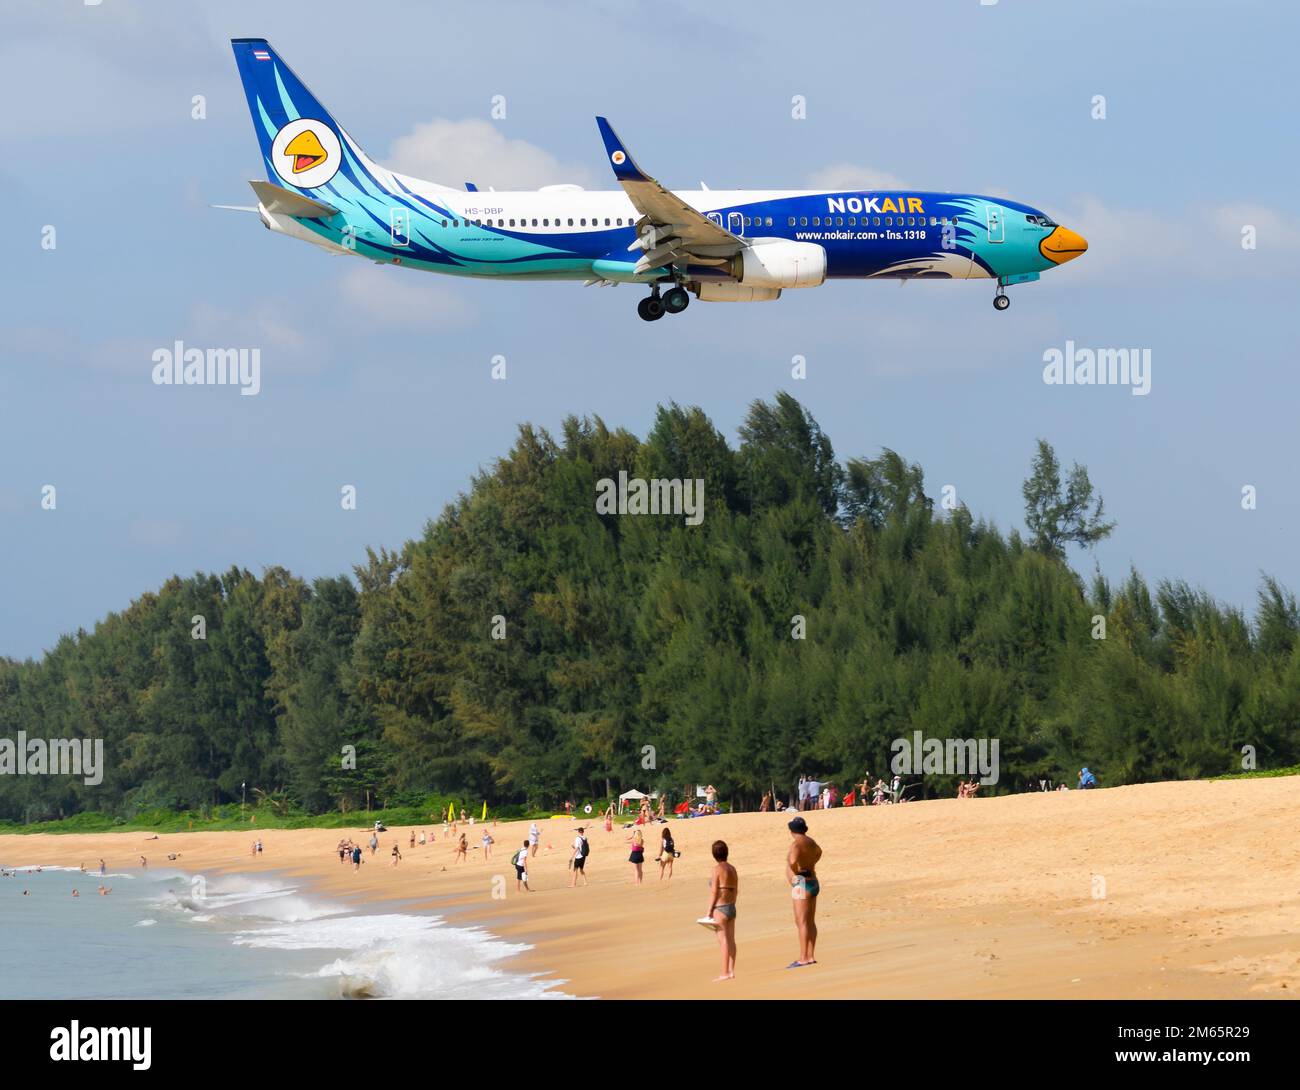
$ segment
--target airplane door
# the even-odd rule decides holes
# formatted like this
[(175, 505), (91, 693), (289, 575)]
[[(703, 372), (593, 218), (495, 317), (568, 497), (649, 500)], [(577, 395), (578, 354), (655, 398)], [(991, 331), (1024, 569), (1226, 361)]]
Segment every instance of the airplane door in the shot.
[(744, 218), (742, 213), (734, 211), (728, 213), (727, 229), (732, 233), (738, 236), (743, 236), (744, 232)]
[(990, 243), (1000, 243), (1004, 241), (1004, 224), (1000, 208), (990, 204), (986, 209), (987, 217), (988, 239)]

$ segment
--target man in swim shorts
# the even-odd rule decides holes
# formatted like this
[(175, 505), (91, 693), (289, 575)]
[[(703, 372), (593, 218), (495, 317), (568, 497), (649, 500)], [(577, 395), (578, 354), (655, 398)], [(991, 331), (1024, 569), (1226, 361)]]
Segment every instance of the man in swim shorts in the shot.
[(571, 888), (575, 886), (580, 874), (583, 878), (583, 885), (589, 884), (585, 872), (585, 864), (586, 854), (589, 850), (584, 832), (584, 827), (578, 827), (576, 836), (573, 845), (573, 854), (571, 862), (572, 875), (571, 880)]
[(531, 892), (531, 888), (528, 884), (528, 877), (526, 867), (529, 856), (530, 840), (524, 840), (521, 847), (512, 858), (512, 862), (515, 867), (517, 879), (516, 887), (517, 891), (526, 890)]
[(814, 870), (822, 855), (822, 850), (809, 835), (805, 819), (798, 815), (787, 824), (793, 839), (786, 860), (787, 879), (790, 884), (794, 915), (800, 950), (798, 958), (786, 968), (794, 968), (815, 964), (815, 948), (817, 933), (815, 921), (816, 901), (821, 889)]

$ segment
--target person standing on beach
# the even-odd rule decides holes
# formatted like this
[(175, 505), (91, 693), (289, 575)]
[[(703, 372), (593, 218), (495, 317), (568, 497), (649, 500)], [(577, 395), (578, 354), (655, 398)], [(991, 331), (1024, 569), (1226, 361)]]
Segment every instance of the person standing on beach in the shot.
[(462, 832), (454, 849), (455, 854), (454, 863), (458, 863), (462, 861), (467, 861), (467, 855), (468, 845), (466, 835)]
[(379, 843), (376, 834), (372, 833), (369, 843), (370, 851), (372, 856), (376, 853)]
[(517, 892), (523, 890), (532, 891), (528, 883), (528, 877), (526, 868), (530, 849), (530, 840), (524, 840), (521, 848), (512, 856), (512, 862), (515, 867), (517, 880), (516, 885)]
[(535, 821), (531, 823), (529, 833), (529, 844), (531, 856), (535, 857), (537, 853), (540, 836), (540, 829)]
[(396, 867), (402, 859), (400, 851), (399, 844), (395, 841), (392, 848), (391, 855), (391, 865)]
[(99, 872), (100, 876), (104, 876), (106, 873), (106, 866), (104, 858), (99, 858)]
[(738, 872), (728, 861), (729, 849), (725, 841), (718, 840), (713, 842), (711, 850), (715, 863), (709, 884), (710, 901), (705, 916), (713, 919), (716, 924), (722, 959), (722, 972), (714, 981), (733, 980), (735, 973), (736, 945), (735, 935), (736, 903), (738, 896)]
[(491, 855), (491, 847), (494, 842), (493, 838), (485, 827), (481, 840), (484, 860), (490, 859)]
[(662, 831), (661, 842), (661, 851), (657, 861), (660, 866), (659, 877), (661, 881), (666, 876), (671, 879), (673, 867), (676, 856), (675, 843), (669, 828), (665, 826)]
[(570, 865), (572, 869), (571, 888), (576, 886), (578, 875), (582, 876), (584, 885), (590, 884), (585, 874), (585, 862), (590, 850), (588, 841), (584, 833), (584, 827), (578, 827), (576, 836), (573, 845), (573, 854)]
[(805, 818), (795, 817), (788, 824), (792, 839), (786, 862), (787, 879), (792, 888), (793, 909), (800, 950), (799, 957), (786, 968), (796, 968), (816, 963), (815, 950), (817, 931), (815, 920), (816, 901), (821, 889), (814, 870), (822, 855), (822, 850), (809, 835)]
[(354, 845), (351, 852), (351, 857), (354, 868), (354, 872), (358, 871), (362, 862), (362, 850), (360, 845)]
[(631, 852), (628, 861), (633, 865), (634, 875), (633, 884), (642, 885), (642, 871), (644, 860), (644, 839), (640, 826), (634, 828), (631, 840)]

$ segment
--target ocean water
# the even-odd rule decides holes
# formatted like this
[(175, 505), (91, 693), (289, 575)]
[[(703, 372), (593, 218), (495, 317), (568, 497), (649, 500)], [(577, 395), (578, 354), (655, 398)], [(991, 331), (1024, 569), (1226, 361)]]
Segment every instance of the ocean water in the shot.
[[(501, 968), (501, 961), (527, 948), (474, 928), (453, 925), (433, 914), (357, 911), (304, 892), (293, 883), (262, 875), (208, 877), (200, 886), (186, 873), (162, 868), (100, 876), (73, 869), (4, 864), (0, 886), (0, 999), (211, 998), (443, 998), (447, 999), (564, 998), (554, 984)], [(107, 897), (96, 892), (101, 882), (113, 890)]]

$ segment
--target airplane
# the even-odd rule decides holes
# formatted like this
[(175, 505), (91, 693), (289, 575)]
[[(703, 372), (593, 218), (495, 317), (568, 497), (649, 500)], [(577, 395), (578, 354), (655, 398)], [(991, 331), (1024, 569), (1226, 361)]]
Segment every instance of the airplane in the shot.
[(535, 191), (484, 191), (472, 181), (460, 189), (395, 173), (370, 159), (263, 38), (239, 38), (231, 42), (266, 168), (266, 180), (250, 180), (258, 205), (236, 207), (257, 212), (266, 228), (342, 254), (456, 276), (494, 279), (582, 281), (587, 285), (641, 284), (650, 290), (636, 308), (646, 322), (685, 311), (693, 294), (701, 302), (755, 302), (776, 300), (785, 291), (848, 279), (994, 279), (996, 309), (1008, 308), (1007, 286), (1027, 283), (1086, 252), (1085, 238), (1034, 207), (1004, 198), (906, 189), (820, 190), (669, 190), (640, 168), (605, 117), (595, 119), (619, 190), (593, 192), (576, 185), (547, 185)]

